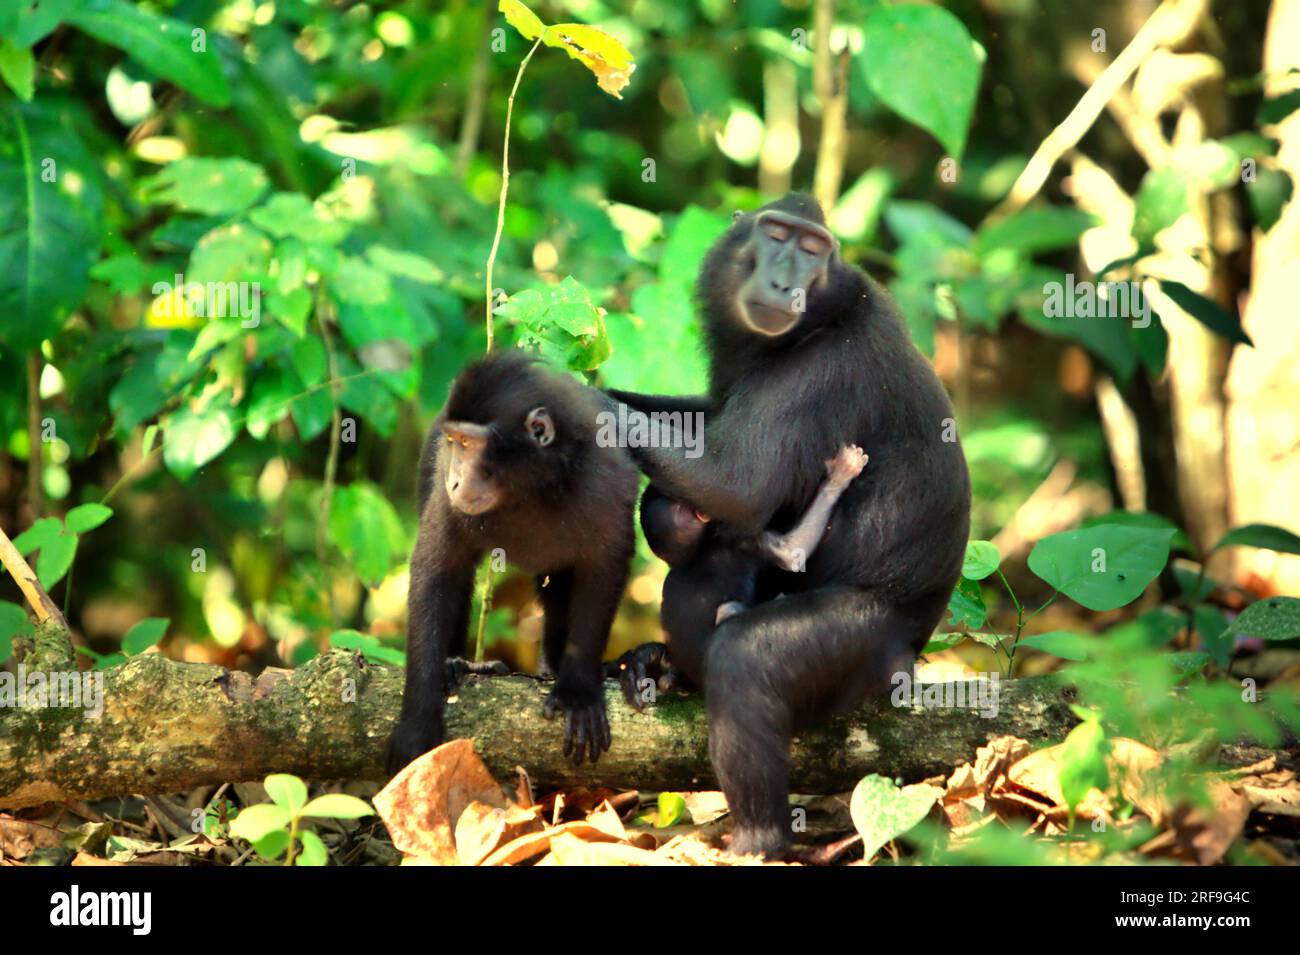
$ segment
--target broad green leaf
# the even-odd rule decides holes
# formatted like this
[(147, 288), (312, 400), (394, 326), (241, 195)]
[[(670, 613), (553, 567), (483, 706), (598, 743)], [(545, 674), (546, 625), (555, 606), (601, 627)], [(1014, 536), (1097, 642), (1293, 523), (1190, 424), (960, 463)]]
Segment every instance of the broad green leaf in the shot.
[(1281, 217), (1284, 207), (1291, 201), (1294, 190), (1294, 184), (1290, 176), (1280, 169), (1259, 168), (1254, 180), (1246, 183), (1247, 197), (1254, 217), (1261, 230), (1268, 232)]
[(21, 555), (27, 555), (46, 545), (63, 532), (63, 526), (57, 518), (41, 518), (35, 522), (25, 531), (13, 539), (12, 543)]
[(204, 39), (201, 49), (193, 25), (148, 12), (125, 0), (89, 0), (68, 16), (69, 22), (102, 42), (117, 47), (150, 72), (174, 83), (210, 105), (221, 107), (231, 104), (230, 93), (215, 45)]
[(1143, 245), (1151, 243), (1157, 233), (1174, 223), (1188, 208), (1193, 195), (1226, 187), (1236, 182), (1240, 174), (1238, 158), (1233, 149), (1222, 143), (1210, 140), (1186, 145), (1176, 149), (1169, 163), (1147, 173), (1135, 197), (1133, 236)]
[(75, 559), (78, 540), (76, 534), (62, 533), (42, 545), (36, 564), (37, 576), (42, 586), (48, 591), (65, 575)]
[(987, 610), (983, 600), (979, 584), (963, 577), (957, 583), (948, 603), (948, 609), (951, 616), (949, 625), (974, 630), (984, 625), (987, 618)]
[(972, 540), (967, 543), (962, 569), (962, 576), (968, 580), (976, 581), (985, 579), (997, 571), (1001, 558), (996, 546), (987, 541)]
[(1192, 547), (1189, 538), (1176, 524), (1160, 515), (1150, 512), (1139, 512), (1119, 510), (1115, 510), (1086, 519), (1080, 524), (1081, 530), (1104, 524), (1113, 524), (1141, 528), (1172, 529), (1175, 533), (1171, 540), (1171, 548), (1191, 551)]
[(268, 795), (276, 805), (282, 807), (295, 815), (302, 814), (298, 812), (307, 804), (308, 796), (306, 785), (299, 777), (289, 774), (271, 774), (264, 779), (264, 786)]
[(1168, 559), (1170, 542), (1176, 530), (1169, 528), (1137, 528), (1114, 524), (1108, 524), (1055, 534), (1040, 540), (1031, 551), (1028, 561), (1029, 568), (1047, 583), (1089, 609), (1097, 611), (1113, 609), (1136, 600), (1163, 568)]
[(51, 33), (83, 0), (27, 0), (22, 3), (5, 3), (6, 9), (0, 11), (0, 32), (20, 46), (30, 47)]
[(271, 862), (280, 860), (288, 849), (290, 837), (288, 831), (282, 828), (275, 828), (253, 842), (254, 847), (259, 857), (266, 861)]
[(957, 17), (941, 7), (916, 4), (878, 6), (869, 16), (863, 28), (863, 63), (871, 90), (891, 109), (930, 132), (957, 159), (963, 153), (980, 80), (981, 58), (967, 29)]
[(1215, 333), (1232, 342), (1253, 346), (1253, 342), (1242, 328), (1239, 319), (1228, 312), (1216, 302), (1194, 291), (1181, 283), (1166, 279), (1159, 279), (1161, 289), (1176, 305)]
[(1033, 648), (1067, 660), (1078, 661), (1086, 659), (1093, 641), (1081, 635), (1065, 631), (1051, 631), (1023, 638), (1019, 641), (1019, 645)]
[(569, 275), (558, 285), (540, 289), (527, 289), (513, 296), (495, 309), (495, 314), (507, 319), (521, 327), (520, 340), (529, 348), (539, 351), (544, 357), (562, 367), (575, 371), (591, 370), (601, 365), (610, 354), (611, 349), (604, 321), (604, 310), (595, 305), (589, 291)]
[(1074, 247), (1082, 233), (1097, 222), (1093, 216), (1073, 208), (1046, 206), (1036, 206), (1025, 209), (992, 223), (981, 226), (976, 238), (976, 250), (982, 255), (996, 249), (1010, 249), (1030, 256), (1042, 252)]
[(135, 656), (156, 645), (165, 634), (170, 622), (169, 618), (145, 618), (133, 625), (124, 636), (122, 640), (122, 651), (129, 656)]
[(227, 216), (244, 211), (259, 199), (269, 186), (267, 176), (260, 166), (240, 158), (220, 158), (189, 157), (175, 160), (157, 174), (144, 180), (140, 184), (150, 202), (173, 204), (184, 210), (215, 216)]
[(1193, 620), (1196, 632), (1206, 652), (1219, 667), (1226, 668), (1231, 662), (1234, 642), (1233, 634), (1228, 625), (1227, 619), (1221, 610), (1211, 605), (1201, 604), (1193, 608)]
[(159, 383), (152, 360), (142, 359), (130, 366), (109, 393), (109, 407), (113, 414), (115, 426), (119, 433), (126, 434), (153, 416), (165, 406), (168, 396)]
[(538, 39), (546, 28), (543, 22), (520, 0), (500, 0), (498, 10), (504, 14), (508, 23), (527, 39), (534, 41)]
[(291, 820), (291, 813), (283, 807), (272, 803), (253, 805), (244, 809), (231, 821), (230, 830), (233, 836), (255, 843), (274, 830), (287, 827)]
[(1300, 638), (1300, 598), (1277, 596), (1260, 600), (1247, 607), (1229, 626), (1229, 633), (1258, 638), (1269, 641), (1279, 641)]
[(1105, 790), (1109, 783), (1109, 773), (1105, 757), (1110, 748), (1099, 720), (1094, 715), (1072, 729), (1063, 743), (1060, 757), (1058, 779), (1066, 804), (1072, 812), (1093, 788)]
[(1280, 123), (1288, 116), (1300, 108), (1300, 90), (1293, 89), (1278, 96), (1262, 101), (1257, 112), (1257, 123), (1262, 126)]
[(362, 799), (342, 793), (320, 795), (304, 805), (299, 815), (305, 817), (317, 817), (351, 819), (374, 815), (372, 807)]
[(199, 412), (186, 405), (171, 414), (164, 423), (163, 456), (168, 469), (182, 480), (188, 479), (197, 470), (219, 455), (234, 439), (236, 431), (233, 413), (228, 404), (214, 402)]
[(324, 345), (320, 338), (313, 336), (307, 336), (294, 343), (291, 352), (291, 362), (303, 384), (309, 388), (320, 384), (325, 380), (328, 369), (328, 355)]
[(364, 583), (374, 587), (383, 580), (405, 549), (401, 523), (388, 500), (363, 484), (337, 489), (331, 508), (329, 530), (332, 538)]
[(297, 193), (276, 193), (249, 213), (249, 219), (256, 226), (276, 238), (294, 237), (307, 241), (332, 245), (340, 241), (347, 233), (347, 225), (321, 209), (304, 195)]
[(887, 843), (911, 830), (927, 816), (935, 803), (943, 794), (943, 789), (925, 784), (910, 785), (899, 789), (892, 780), (872, 773), (863, 778), (854, 789), (850, 803), (851, 818), (863, 841), (864, 858), (870, 859)]
[(38, 101), (30, 105), (0, 100), (0, 317), (0, 344), (7, 351), (27, 353), (53, 334), (70, 311), (81, 303), (88, 283), (89, 270), (100, 248), (102, 198), (99, 166), (76, 135), (72, 116), (54, 111)]
[(1266, 524), (1250, 524), (1231, 529), (1213, 546), (1212, 551), (1231, 546), (1247, 546), (1276, 551), (1281, 553), (1300, 554), (1300, 536), (1283, 528)]
[(683, 820), (686, 814), (686, 803), (684, 798), (680, 793), (672, 792), (661, 792), (658, 797), (657, 804), (657, 827), (664, 828), (672, 826)]
[(72, 508), (65, 516), (65, 523), (69, 531), (80, 534), (89, 531), (102, 525), (112, 516), (114, 510), (104, 505), (92, 502)]
[(6, 40), (0, 40), (0, 77), (21, 100), (30, 102), (34, 93), (35, 61), (31, 50)]
[(317, 834), (309, 830), (304, 830), (297, 833), (300, 841), (300, 850), (294, 861), (294, 866), (326, 866), (328, 862), (328, 852), (323, 842)]
[(900, 199), (889, 202), (885, 208), (884, 216), (887, 226), (901, 244), (914, 241), (927, 242), (938, 239), (943, 245), (966, 246), (973, 240), (974, 235), (968, 226), (929, 203), (921, 201)]
[[(400, 666), (405, 665), (406, 657), (402, 651), (382, 645), (376, 636), (349, 629), (334, 631), (328, 639), (329, 647), (361, 652), (368, 661)], [(489, 646), (492, 641), (487, 641)]]

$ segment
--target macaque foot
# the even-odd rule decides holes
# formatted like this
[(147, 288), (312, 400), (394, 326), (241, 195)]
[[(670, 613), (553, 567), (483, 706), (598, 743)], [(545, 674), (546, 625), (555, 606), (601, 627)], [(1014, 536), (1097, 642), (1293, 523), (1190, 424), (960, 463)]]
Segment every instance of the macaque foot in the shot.
[(390, 737), (386, 758), (386, 769), (389, 777), (394, 776), (412, 761), (443, 742), (443, 729), (440, 721), (426, 721), (401, 719)]
[(548, 697), (544, 706), (544, 717), (549, 720), (562, 711), (565, 715), (565, 725), (563, 751), (564, 755), (571, 758), (575, 765), (581, 765), (587, 758), (593, 763), (598, 761), (600, 754), (610, 748), (612, 739), (603, 697), (598, 688), (596, 701), (587, 703), (574, 703), (569, 698), (571, 694), (562, 692), (558, 687)]
[(502, 661), (497, 660), (479, 661), (471, 661), (456, 657), (449, 657), (445, 663), (445, 672), (448, 689), (458, 684), (466, 675), (502, 676), (511, 673), (509, 666)]
[(719, 626), (726, 620), (747, 609), (747, 605), (739, 601), (728, 601), (718, 606), (715, 617), (715, 626)]
[(639, 711), (643, 710), (646, 704), (654, 702), (657, 691), (667, 691), (680, 683), (678, 673), (668, 662), (666, 645), (661, 643), (647, 643), (630, 650), (608, 665), (608, 675), (618, 680), (626, 702)]
[(844, 445), (834, 457), (826, 461), (825, 465), (829, 481), (833, 484), (840, 486), (845, 486), (858, 476), (868, 463), (869, 457), (858, 445)]

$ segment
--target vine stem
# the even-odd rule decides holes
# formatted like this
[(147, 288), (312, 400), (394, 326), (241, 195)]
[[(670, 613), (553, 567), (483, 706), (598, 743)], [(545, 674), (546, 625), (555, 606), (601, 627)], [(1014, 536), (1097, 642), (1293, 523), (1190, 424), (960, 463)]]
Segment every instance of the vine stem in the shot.
[(507, 198), (509, 178), (509, 145), (514, 101), (526, 67), (543, 40), (540, 35), (521, 63), (516, 75), (508, 100), (503, 144), (502, 167), (502, 179), (499, 197), (496, 226), (493, 240), (486, 266), (485, 289), (487, 352), (492, 352), (494, 341), (493, 316), (493, 280), (494, 266), (504, 226), (504, 216)]
[[(332, 506), (332, 499), (336, 481), (341, 438), (342, 415), (337, 384), (331, 388), (332, 405), (330, 441), (325, 468), (319, 523), (317, 528), (316, 543), (317, 556), (321, 571), (325, 575), (324, 584), (329, 610), (336, 629), (340, 623), (339, 613), (334, 597), (332, 584), (326, 571), (327, 536)], [(337, 378), (337, 361), (334, 344), (318, 302), (316, 317), (327, 356), (329, 377), (331, 381)]]

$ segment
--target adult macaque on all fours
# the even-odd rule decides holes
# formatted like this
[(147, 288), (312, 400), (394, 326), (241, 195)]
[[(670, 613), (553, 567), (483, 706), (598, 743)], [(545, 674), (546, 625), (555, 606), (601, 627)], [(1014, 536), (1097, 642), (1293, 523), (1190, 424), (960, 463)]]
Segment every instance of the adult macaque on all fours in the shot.
[[(732, 851), (778, 854), (790, 843), (789, 748), (792, 732), (857, 705), (868, 693), (888, 691), (892, 673), (906, 671), (940, 619), (959, 573), (969, 528), (970, 485), (964, 457), (954, 434), (951, 405), (929, 363), (913, 346), (887, 292), (864, 274), (842, 262), (818, 204), (794, 193), (753, 213), (740, 215), (709, 251), (696, 287), (709, 360), (710, 394), (695, 398), (610, 393), (639, 411), (697, 411), (705, 414), (704, 454), (693, 460), (671, 445), (630, 449), (651, 480), (646, 499), (671, 498), (709, 515), (713, 523), (700, 552), (670, 570), (661, 604), (669, 661), (705, 691), (712, 763), (733, 815)], [(761, 565), (752, 606), (715, 625), (716, 613), (735, 581), (724, 568), (756, 534), (792, 528), (816, 495), (825, 460), (848, 441), (870, 454), (870, 466), (844, 490), (825, 536), (800, 574)], [(639, 681), (663, 675), (665, 645), (648, 643), (619, 659), (623, 688), (631, 704), (640, 707)]]
[(719, 578), (730, 576), (731, 585), (720, 584), (731, 596), (717, 608), (714, 621), (718, 624), (753, 603), (759, 569), (765, 562), (790, 572), (801, 572), (827, 530), (834, 505), (852, 480), (860, 474), (869, 460), (860, 447), (847, 445), (825, 462), (826, 476), (813, 501), (793, 529), (784, 533), (764, 531), (752, 538), (737, 541), (736, 551), (705, 548), (705, 539), (713, 519), (683, 502), (649, 491), (641, 498), (640, 517), (643, 530), (656, 555), (672, 566), (678, 566), (701, 554), (713, 562), (714, 571)]
[(454, 382), (446, 406), (428, 434), (420, 465), (420, 526), (411, 562), (406, 681), (400, 718), (390, 741), (388, 767), (391, 774), (442, 741), (449, 655), (463, 653), (475, 569), (483, 557), (500, 547), (508, 562), (536, 575), (538, 595), (544, 611), (543, 657), (557, 682), (544, 707), (547, 716), (565, 712), (564, 753), (595, 761), (611, 742), (602, 689), (602, 657), (634, 550), (633, 512), (639, 475), (625, 451), (596, 444), (596, 417), (605, 404), (602, 394), (566, 377), (549, 373), (518, 351), (493, 356), (467, 367)]

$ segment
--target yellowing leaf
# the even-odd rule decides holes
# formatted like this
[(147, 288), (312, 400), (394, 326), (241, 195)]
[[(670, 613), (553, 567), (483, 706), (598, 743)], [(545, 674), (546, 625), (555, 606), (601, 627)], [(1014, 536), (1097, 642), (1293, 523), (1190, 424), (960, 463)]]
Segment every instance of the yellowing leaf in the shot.
[(545, 45), (563, 49), (573, 58), (578, 60), (588, 67), (596, 77), (600, 89), (621, 100), (621, 92), (628, 84), (635, 65), (631, 54), (619, 40), (602, 30), (588, 25), (575, 23), (562, 23), (546, 27), (542, 38)]
[(529, 40), (536, 40), (546, 28), (543, 22), (523, 3), (518, 0), (500, 0), (498, 10), (504, 14), (508, 23)]
[(200, 324), (201, 319), (197, 311), (191, 304), (182, 290), (177, 288), (159, 295), (151, 302), (145, 317), (145, 324), (150, 327), (159, 328), (192, 328)]

